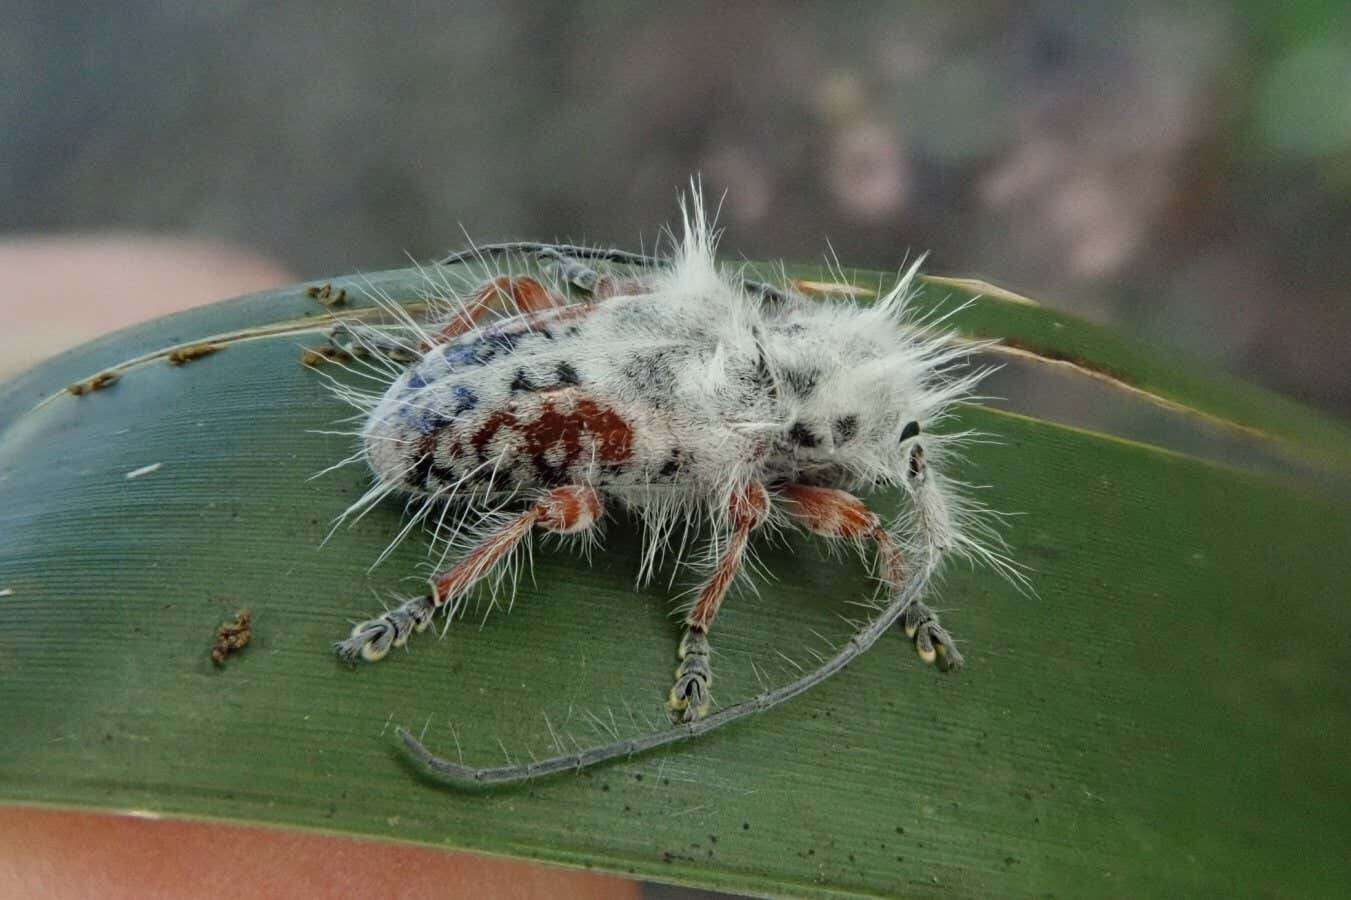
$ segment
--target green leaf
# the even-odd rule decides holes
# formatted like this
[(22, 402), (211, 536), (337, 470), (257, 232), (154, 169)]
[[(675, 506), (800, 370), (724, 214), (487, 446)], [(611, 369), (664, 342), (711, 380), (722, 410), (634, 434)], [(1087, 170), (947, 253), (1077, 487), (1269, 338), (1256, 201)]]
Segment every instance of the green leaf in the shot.
[[(403, 724), (442, 754), (484, 764), (549, 752), (551, 727), (586, 744), (660, 719), (679, 634), (665, 584), (634, 590), (639, 551), (632, 523), (619, 517), (591, 565), (563, 552), (540, 551), (510, 613), (469, 618), (378, 665), (346, 669), (331, 656), (330, 643), (392, 592), (418, 590), (428, 562), (420, 539), (405, 541), (379, 569), (366, 570), (402, 524), (400, 505), (387, 502), (321, 546), (332, 519), (365, 488), (365, 474), (352, 467), (307, 480), (353, 451), (352, 439), (321, 433), (350, 412), (328, 393), (322, 373), (298, 365), (302, 346), (320, 345), (327, 315), (300, 287), (206, 307), (116, 334), (56, 358), (0, 389), (0, 710), (0, 800), (284, 825), (490, 852), (756, 893), (1329, 895), (1348, 880), (1351, 623), (1351, 508), (1343, 485), (1351, 467), (1347, 428), (1268, 392), (1189, 368), (1129, 339), (1033, 304), (991, 294), (953, 318), (963, 335), (1006, 337), (1017, 349), (1279, 447), (1281, 455), (1322, 467), (1321, 483), (1223, 466), (1137, 443), (972, 405), (963, 423), (1000, 435), (1003, 445), (974, 447), (960, 478), (989, 485), (982, 498), (1013, 516), (1007, 538), (1031, 574), (1036, 596), (1022, 595), (989, 571), (950, 567), (936, 599), (969, 662), (964, 673), (945, 677), (919, 664), (903, 635), (888, 636), (841, 675), (785, 706), (700, 739), (630, 760), (511, 788), (466, 793), (439, 785), (408, 764), (392, 735)], [(718, 700), (732, 703), (794, 673), (844, 638), (869, 587), (862, 567), (796, 539), (763, 555), (776, 580), (730, 599), (717, 623)], [(416, 304), (425, 282), (412, 270), (335, 281), (361, 316), (371, 287)], [(243, 607), (252, 610), (253, 643), (218, 668), (209, 657), (216, 629)], [(165, 362), (170, 349), (210, 339), (222, 349), (180, 367)], [(113, 386), (75, 397), (64, 388), (109, 369), (122, 376)], [(935, 278), (930, 304), (985, 290)]]

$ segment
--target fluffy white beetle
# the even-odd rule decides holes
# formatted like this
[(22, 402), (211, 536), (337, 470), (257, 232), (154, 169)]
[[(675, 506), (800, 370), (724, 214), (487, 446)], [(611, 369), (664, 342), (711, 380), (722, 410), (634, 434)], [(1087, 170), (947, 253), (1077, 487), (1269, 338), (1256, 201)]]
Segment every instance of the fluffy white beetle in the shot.
[[(429, 592), (358, 625), (335, 648), (343, 659), (377, 661), (427, 627), (439, 610), (451, 619), (477, 584), (515, 580), (519, 549), (535, 529), (586, 538), (599, 528), (608, 507), (623, 506), (646, 526), (642, 580), (669, 550), (680, 560), (689, 529), (712, 523), (706, 553), (697, 554), (702, 583), (688, 608), (668, 705), (672, 728), (528, 764), (476, 769), (437, 758), (402, 728), (399, 735), (423, 765), (457, 782), (502, 783), (580, 767), (691, 737), (787, 700), (840, 670), (898, 620), (922, 659), (948, 671), (962, 666), (962, 655), (920, 594), (945, 555), (956, 554), (1008, 567), (987, 511), (940, 473), (943, 460), (969, 434), (932, 431), (986, 372), (952, 373), (974, 349), (906, 312), (919, 262), (909, 268), (891, 291), (868, 307), (849, 299), (821, 302), (718, 270), (714, 241), (696, 188), (668, 258), (565, 245), (504, 244), (482, 247), (442, 260), (442, 266), (478, 259), (532, 257), (553, 276), (502, 275), (466, 293), (454, 292), (430, 324), (403, 317), (403, 330), (339, 327), (350, 349), (381, 361), (393, 380), (380, 395), (340, 390), (366, 414), (360, 453), (378, 481), (348, 512), (363, 511), (390, 493), (408, 493), (423, 502), (403, 533), (440, 509), (437, 535), (450, 519), (457, 562), (432, 577)], [(869, 548), (888, 600), (874, 619), (819, 668), (786, 685), (710, 714), (710, 630), (729, 586), (744, 569), (753, 534), (768, 523), (796, 524), (816, 536)], [(851, 492), (900, 486), (909, 500), (899, 520), (885, 523)]]

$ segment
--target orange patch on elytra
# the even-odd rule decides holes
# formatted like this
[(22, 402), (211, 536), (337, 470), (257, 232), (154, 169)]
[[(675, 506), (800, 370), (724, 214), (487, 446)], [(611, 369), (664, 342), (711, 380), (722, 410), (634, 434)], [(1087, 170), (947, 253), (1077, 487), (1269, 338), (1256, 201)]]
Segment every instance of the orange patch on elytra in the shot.
[(589, 399), (579, 399), (566, 411), (550, 400), (545, 401), (537, 418), (521, 428), (527, 451), (533, 454), (546, 452), (561, 442), (569, 464), (581, 450), (581, 438), (588, 434), (596, 438), (596, 457), (605, 462), (620, 462), (629, 459), (632, 454), (633, 431), (626, 421), (609, 408)]
[[(535, 393), (529, 400), (519, 401), (510, 408), (493, 413), (469, 439), (474, 450), (482, 457), (493, 440), (504, 430), (521, 437), (518, 456), (535, 459), (537, 467), (545, 467), (551, 472), (562, 474), (586, 452), (586, 456), (608, 464), (624, 463), (632, 457), (634, 437), (632, 428), (627, 421), (612, 409), (570, 388)], [(584, 440), (592, 446), (584, 448)]]

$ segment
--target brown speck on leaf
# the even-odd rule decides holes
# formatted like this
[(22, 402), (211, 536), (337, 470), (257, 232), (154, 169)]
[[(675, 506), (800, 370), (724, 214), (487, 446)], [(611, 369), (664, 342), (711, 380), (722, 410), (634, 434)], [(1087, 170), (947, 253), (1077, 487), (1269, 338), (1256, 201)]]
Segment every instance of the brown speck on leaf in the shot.
[(224, 348), (220, 345), (205, 342), (172, 350), (167, 357), (169, 364), (180, 366), (193, 361), (212, 354)]
[(237, 611), (234, 619), (221, 624), (216, 633), (216, 638), (211, 651), (211, 660), (218, 666), (223, 665), (227, 657), (243, 649), (251, 641), (251, 612), (246, 609)]
[(346, 289), (340, 289), (334, 291), (331, 284), (326, 283), (321, 286), (313, 286), (307, 289), (305, 293), (309, 297), (318, 301), (324, 305), (330, 307), (344, 305), (346, 300)]
[(108, 387), (120, 380), (120, 375), (111, 371), (104, 371), (86, 380), (69, 385), (66, 390), (73, 396), (79, 396)]
[(301, 364), (308, 367), (316, 367), (330, 361), (342, 363), (352, 361), (352, 355), (346, 351), (336, 347), (325, 346), (318, 348), (308, 348), (301, 354)]

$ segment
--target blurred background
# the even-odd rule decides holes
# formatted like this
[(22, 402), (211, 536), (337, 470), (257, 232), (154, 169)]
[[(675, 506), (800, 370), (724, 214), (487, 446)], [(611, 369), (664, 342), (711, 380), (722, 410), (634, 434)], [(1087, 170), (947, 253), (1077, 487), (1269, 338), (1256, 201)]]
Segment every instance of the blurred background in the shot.
[(929, 271), (984, 277), (1058, 307), (1124, 328), (1342, 415), (1351, 414), (1351, 370), (1343, 347), (1351, 330), (1351, 5), (1341, 2), (847, 4), (532, 2), (436, 4), (336, 3), (48, 3), (0, 1), (0, 231), (5, 237), (120, 232), (226, 245), (296, 279), (394, 267), (463, 245), (462, 227), (476, 239), (571, 237), (637, 247), (673, 216), (675, 192), (697, 171), (714, 194), (726, 189), (724, 251), (753, 258), (820, 259), (829, 240), (845, 263), (892, 268), (914, 250), (932, 250)]

